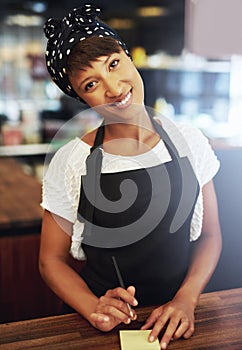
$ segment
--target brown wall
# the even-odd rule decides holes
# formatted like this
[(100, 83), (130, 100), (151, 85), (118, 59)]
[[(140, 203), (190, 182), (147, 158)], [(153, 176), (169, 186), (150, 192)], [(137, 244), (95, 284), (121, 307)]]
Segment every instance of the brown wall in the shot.
[(39, 317), (56, 314), (58, 313), (61, 305), (60, 301), (50, 290), (43, 281), (38, 270), (38, 263), (39, 245), (40, 237), (38, 233), (33, 235), (5, 237), (0, 238), (0, 316), (0, 322), (14, 321)]

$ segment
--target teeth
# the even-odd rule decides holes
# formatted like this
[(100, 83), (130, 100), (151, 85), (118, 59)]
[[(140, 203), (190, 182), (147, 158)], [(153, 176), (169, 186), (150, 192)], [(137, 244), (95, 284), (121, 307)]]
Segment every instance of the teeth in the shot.
[(121, 101), (116, 103), (117, 106), (121, 106), (127, 103), (129, 100), (131, 96), (131, 92), (129, 92), (127, 96)]

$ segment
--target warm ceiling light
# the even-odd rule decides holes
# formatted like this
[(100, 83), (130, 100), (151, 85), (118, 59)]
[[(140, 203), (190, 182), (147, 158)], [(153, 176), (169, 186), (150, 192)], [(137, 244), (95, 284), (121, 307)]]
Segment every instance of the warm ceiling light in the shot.
[(109, 20), (105, 22), (111, 27), (118, 30), (132, 29), (134, 26), (134, 21), (130, 19), (124, 18), (112, 18)]
[(167, 15), (168, 12), (167, 8), (158, 6), (147, 6), (143, 7), (139, 7), (137, 11), (138, 11), (138, 15), (141, 17), (156, 17), (163, 16)]
[(31, 16), (20, 14), (16, 15), (11, 15), (6, 18), (5, 23), (8, 25), (15, 25), (23, 27), (34, 26), (41, 26), (43, 23), (43, 18), (39, 16), (35, 15), (29, 15)]

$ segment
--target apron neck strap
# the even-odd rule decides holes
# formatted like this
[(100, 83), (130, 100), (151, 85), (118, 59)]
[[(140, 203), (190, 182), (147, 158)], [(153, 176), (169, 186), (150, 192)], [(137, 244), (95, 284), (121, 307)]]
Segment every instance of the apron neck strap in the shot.
[[(164, 130), (162, 126), (154, 119), (154, 113), (148, 110), (149, 111), (147, 111), (153, 126), (155, 130), (160, 136), (170, 151), (176, 155), (178, 157), (179, 157), (178, 152), (176, 148), (168, 135)], [(98, 128), (95, 138), (93, 146), (91, 148), (90, 153), (92, 153), (96, 148), (100, 147), (103, 143), (105, 131), (105, 124), (103, 120), (101, 124)]]
[(165, 144), (173, 160), (174, 156), (179, 159), (179, 155), (177, 149), (164, 129), (161, 124), (156, 121), (154, 117), (155, 117), (154, 111), (149, 109), (147, 111), (150, 118), (152, 124), (156, 132), (158, 133)]
[(90, 153), (92, 153), (95, 149), (99, 147), (103, 144), (105, 128), (104, 127), (104, 120), (98, 128), (95, 138), (93, 146), (91, 148)]

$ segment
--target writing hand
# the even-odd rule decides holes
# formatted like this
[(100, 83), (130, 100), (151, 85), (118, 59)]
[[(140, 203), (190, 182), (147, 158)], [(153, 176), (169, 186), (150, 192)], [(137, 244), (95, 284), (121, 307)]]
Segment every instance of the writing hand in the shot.
[(132, 308), (133, 317), (131, 317), (129, 307), (128, 309), (127, 303), (131, 306), (137, 306), (138, 303), (134, 296), (135, 294), (135, 289), (132, 285), (126, 289), (119, 287), (107, 291), (104, 296), (101, 296), (98, 301), (95, 312), (91, 314), (91, 320), (94, 326), (100, 330), (105, 331), (109, 331), (122, 322), (127, 324), (138, 317), (135, 312)]

